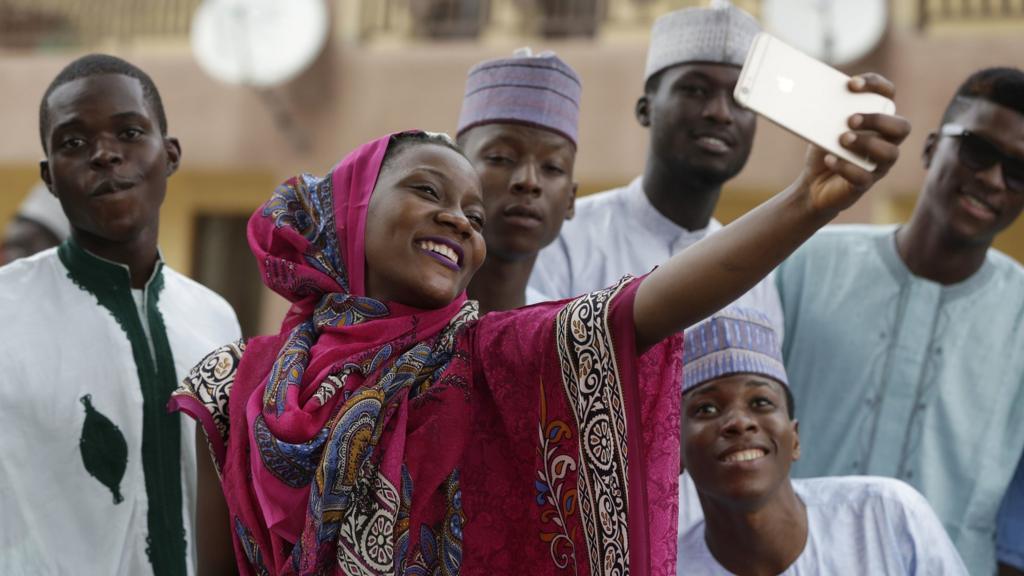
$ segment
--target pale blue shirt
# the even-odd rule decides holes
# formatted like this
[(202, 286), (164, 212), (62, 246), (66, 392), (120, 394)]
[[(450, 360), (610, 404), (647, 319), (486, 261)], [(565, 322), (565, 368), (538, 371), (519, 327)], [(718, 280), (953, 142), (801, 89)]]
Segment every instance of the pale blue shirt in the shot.
[[(807, 508), (808, 536), (803, 552), (782, 574), (787, 576), (854, 575), (960, 576), (968, 574), (965, 567), (935, 514), (921, 495), (906, 483), (888, 478), (851, 476), (800, 480), (791, 480), (794, 491)], [(721, 566), (708, 549), (705, 539), (705, 524), (702, 519), (678, 539), (677, 576), (715, 576), (732, 574)]]
[[(587, 196), (577, 201), (574, 219), (565, 222), (557, 239), (539, 253), (528, 286), (554, 299), (573, 297), (613, 285), (625, 274), (642, 275), (663, 264), (676, 254), (723, 227), (717, 220), (712, 219), (706, 228), (693, 231), (680, 227), (662, 214), (650, 203), (643, 191), (642, 180), (639, 176), (627, 186)], [(758, 310), (767, 315), (782, 340), (783, 321), (781, 305), (773, 279), (769, 276), (736, 301), (737, 305)]]
[(947, 286), (913, 276), (897, 254), (893, 226), (834, 226), (819, 232), (776, 271), (787, 324), (784, 354), (802, 437), (814, 440), (804, 444), (792, 474), (802, 477), (861, 474), (895, 477), (910, 483), (930, 501), (972, 574), (987, 575), (994, 572), (996, 516), (1024, 447), (1024, 268), (992, 248), (980, 270), (965, 281)]

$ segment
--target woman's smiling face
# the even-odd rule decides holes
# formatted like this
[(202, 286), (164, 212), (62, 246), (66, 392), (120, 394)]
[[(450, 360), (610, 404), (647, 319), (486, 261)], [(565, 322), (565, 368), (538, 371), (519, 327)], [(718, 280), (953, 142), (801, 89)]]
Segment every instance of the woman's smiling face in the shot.
[(485, 259), (486, 249), (482, 233), (485, 218), (479, 180), (470, 162), (459, 153), (442, 145), (428, 142), (413, 142), (391, 153), (380, 173), (368, 207), (365, 232), (366, 278), (366, 295), (372, 298), (427, 309), (441, 308), (453, 301), (464, 290)]

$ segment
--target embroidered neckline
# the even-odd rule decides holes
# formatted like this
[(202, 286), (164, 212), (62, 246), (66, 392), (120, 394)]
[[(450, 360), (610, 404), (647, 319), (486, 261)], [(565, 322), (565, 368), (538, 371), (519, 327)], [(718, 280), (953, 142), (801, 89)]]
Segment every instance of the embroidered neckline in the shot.
[(130, 343), (143, 398), (142, 463), (148, 504), (147, 521), (147, 554), (156, 575), (186, 575), (186, 545), (182, 511), (181, 461), (181, 434), (178, 414), (169, 414), (165, 408), (171, 393), (177, 388), (177, 376), (164, 322), (158, 304), (164, 285), (163, 263), (158, 254), (156, 266), (144, 289), (146, 320), (151, 331), (148, 339), (131, 291), (130, 272), (127, 266), (91, 254), (70, 238), (58, 247), (57, 255), (68, 271), (68, 276), (78, 287), (94, 296), (100, 306), (108, 310), (123, 330)]

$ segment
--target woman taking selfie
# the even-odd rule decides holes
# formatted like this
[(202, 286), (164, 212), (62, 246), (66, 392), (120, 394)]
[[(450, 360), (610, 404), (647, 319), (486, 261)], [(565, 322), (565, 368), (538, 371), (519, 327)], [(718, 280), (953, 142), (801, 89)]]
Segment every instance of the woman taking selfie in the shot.
[[(474, 168), (446, 137), (411, 131), (381, 138), (354, 150), (322, 180), (306, 175), (287, 180), (249, 221), (249, 240), (266, 284), (293, 303), (279, 333), (229, 345), (209, 354), (172, 398), (172, 406), (201, 421), (214, 460), (200, 459), (198, 558), (201, 575), (238, 569), (242, 574), (477, 574), (482, 573), (667, 574), (675, 572), (676, 485), (679, 461), (679, 330), (711, 314), (756, 283), (812, 233), (853, 202), (891, 166), (910, 125), (897, 117), (864, 115), (847, 147), (874, 159), (880, 167), (873, 174), (812, 149), (804, 171), (792, 186), (743, 218), (646, 275), (570, 301), (553, 302), (479, 317), (464, 290), (485, 256), (482, 198)], [(888, 81), (870, 75), (865, 89), (892, 96)]]

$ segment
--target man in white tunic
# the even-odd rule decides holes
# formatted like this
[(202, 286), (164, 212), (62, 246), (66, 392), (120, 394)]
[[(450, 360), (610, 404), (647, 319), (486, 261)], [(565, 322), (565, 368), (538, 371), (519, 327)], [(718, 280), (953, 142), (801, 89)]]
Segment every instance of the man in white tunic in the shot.
[[(711, 8), (688, 8), (660, 16), (653, 26), (646, 67), (644, 93), (638, 100), (635, 111), (638, 122), (649, 130), (649, 148), (644, 173), (626, 186), (585, 197), (576, 203), (575, 217), (564, 224), (557, 240), (539, 253), (529, 286), (552, 298), (572, 297), (613, 284), (624, 274), (644, 274), (722, 226), (713, 216), (723, 185), (741, 171), (749, 155), (755, 130), (755, 114), (738, 106), (731, 95), (753, 37), (760, 29), (754, 18), (726, 2)], [(771, 276), (739, 300), (739, 304), (764, 311), (781, 332), (783, 321), (776, 291)]]
[[(764, 315), (752, 310), (729, 308), (687, 331), (684, 349), (686, 368), (682, 409), (682, 459), (699, 491), (704, 518), (678, 535), (677, 574), (691, 576), (766, 574), (805, 576), (830, 574), (947, 576), (967, 575), (967, 570), (934, 512), (920, 494), (900, 480), (867, 476), (832, 477), (790, 481), (789, 466), (801, 456), (801, 442), (778, 340)], [(818, 439), (804, 435), (811, 444)]]
[(194, 573), (195, 428), (166, 410), (169, 394), (209, 348), (241, 336), (235, 315), (224, 299), (164, 265), (157, 250), (159, 210), (165, 194), (167, 177), (177, 169), (181, 152), (177, 140), (167, 136), (166, 121), (159, 95), (149, 76), (129, 63), (109, 56), (89, 55), (72, 62), (53, 81), (41, 101), (40, 128), (45, 156), (40, 173), (49, 190), (59, 199), (71, 225), (71, 237), (59, 246), (0, 268), (0, 415), (5, 426), (0, 442), (0, 574), (186, 575)]
[[(791, 387), (801, 407), (801, 432), (814, 440), (794, 467), (794, 476), (865, 474), (896, 477), (916, 487), (931, 503), (972, 574), (992, 575), (998, 561), (1024, 568), (1024, 534), (1011, 528), (1024, 520), (1024, 473), (1013, 477), (1024, 450), (1024, 267), (990, 246), (997, 235), (1017, 220), (1024, 206), (1024, 70), (992, 67), (972, 74), (961, 86), (936, 129), (927, 136), (923, 157), (927, 173), (911, 220), (900, 226), (835, 225), (817, 234), (776, 270), (787, 322), (784, 352)], [(1002, 525), (996, 528), (1002, 501)]]

